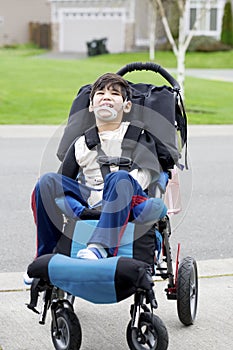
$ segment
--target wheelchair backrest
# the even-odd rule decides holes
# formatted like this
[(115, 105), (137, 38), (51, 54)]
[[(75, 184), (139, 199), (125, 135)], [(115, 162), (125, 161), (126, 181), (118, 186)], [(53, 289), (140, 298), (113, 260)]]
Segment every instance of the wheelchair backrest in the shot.
[[(123, 121), (139, 120), (143, 122), (145, 129), (154, 135), (160, 144), (161, 152), (168, 153), (178, 160), (181, 150), (187, 142), (187, 120), (181, 97), (177, 86), (173, 87), (167, 86), (156, 86), (151, 84), (141, 83), (135, 83), (129, 82), (132, 90), (132, 100), (133, 106), (130, 113), (124, 115)], [(68, 121), (58, 148), (57, 153), (58, 158), (62, 161), (69, 147), (76, 138), (84, 134), (84, 132), (95, 124), (95, 119), (94, 114), (89, 112), (88, 108), (89, 104), (89, 97), (91, 89), (91, 84), (83, 86), (79, 91), (73, 102), (69, 115)], [(172, 83), (176, 82), (166, 71), (159, 66), (149, 63), (143, 65), (143, 69), (157, 71), (162, 70), (163, 75), (167, 78), (167, 74), (172, 79)], [(125, 70), (122, 70), (117, 73), (125, 74)], [(138, 66), (136, 65), (136, 71)]]

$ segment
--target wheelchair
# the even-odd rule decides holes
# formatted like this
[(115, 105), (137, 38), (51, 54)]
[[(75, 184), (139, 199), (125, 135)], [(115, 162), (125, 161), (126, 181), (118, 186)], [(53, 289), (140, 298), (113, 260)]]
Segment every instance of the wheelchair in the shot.
[[(38, 258), (29, 265), (28, 270), (29, 276), (34, 278), (31, 288), (31, 299), (27, 307), (40, 315), (39, 324), (45, 324), (47, 313), (51, 309), (51, 336), (54, 347), (58, 350), (79, 350), (82, 343), (82, 331), (80, 323), (74, 309), (74, 298), (82, 298), (90, 302), (100, 304), (107, 304), (116, 303), (133, 296), (133, 300), (130, 310), (130, 318), (126, 331), (127, 344), (131, 350), (151, 349), (156, 350), (167, 350), (169, 341), (168, 332), (165, 325), (155, 312), (158, 306), (153, 286), (155, 279), (160, 278), (167, 281), (166, 295), (168, 300), (176, 300), (178, 317), (182, 324), (188, 326), (193, 324), (196, 317), (198, 301), (198, 273), (196, 260), (189, 256), (179, 261), (180, 253), (179, 243), (174, 267), (170, 243), (171, 229), (170, 216), (179, 211), (181, 208), (168, 208), (168, 214), (153, 224), (137, 225), (133, 222), (129, 222), (119, 244), (117, 255), (106, 259), (92, 260), (76, 259), (77, 252), (84, 247), (92, 233), (98, 221), (98, 217), (87, 220), (72, 220), (66, 214), (65, 197), (56, 198), (56, 204), (63, 214), (64, 220), (63, 233), (53, 254), (44, 255)], [(158, 73), (170, 83), (171, 87), (164, 86), (158, 87), (148, 84), (132, 84), (133, 89), (133, 96), (139, 109), (142, 104), (147, 108), (162, 108), (155, 112), (156, 116), (166, 113), (166, 123), (173, 132), (168, 135), (170, 151), (172, 154), (172, 147), (177, 148), (177, 137), (182, 147), (187, 146), (187, 121), (183, 105), (180, 101), (179, 86), (175, 79), (163, 68), (155, 64), (135, 62), (125, 66), (117, 73), (123, 76), (129, 72), (146, 70)], [(79, 92), (72, 106), (69, 120), (64, 135), (69, 137), (62, 138), (58, 152), (58, 158), (62, 158), (78, 133), (82, 134), (84, 130), (91, 126), (91, 122), (86, 118), (83, 126), (83, 109), (87, 107), (87, 97), (90, 91), (90, 86), (85, 86)], [(176, 175), (176, 171), (172, 170), (168, 179), (163, 171), (159, 179), (149, 190), (148, 195), (163, 198), (168, 197), (168, 203), (172, 203), (169, 192), (172, 187), (173, 181)], [(43, 305), (41, 313), (37, 310), (38, 296), (43, 295)], [(74, 132), (73, 117), (77, 118), (77, 114), (82, 114), (78, 126)], [(148, 112), (148, 119), (151, 124), (151, 114)]]

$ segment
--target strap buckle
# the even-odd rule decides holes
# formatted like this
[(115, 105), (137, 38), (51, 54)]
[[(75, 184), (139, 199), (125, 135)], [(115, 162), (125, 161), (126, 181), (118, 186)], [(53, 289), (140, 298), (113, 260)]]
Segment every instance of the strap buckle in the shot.
[(120, 157), (102, 156), (98, 156), (97, 159), (97, 163), (101, 165), (101, 166), (106, 165), (110, 166), (114, 165), (117, 166), (130, 166), (132, 165), (132, 161), (131, 158), (127, 157)]

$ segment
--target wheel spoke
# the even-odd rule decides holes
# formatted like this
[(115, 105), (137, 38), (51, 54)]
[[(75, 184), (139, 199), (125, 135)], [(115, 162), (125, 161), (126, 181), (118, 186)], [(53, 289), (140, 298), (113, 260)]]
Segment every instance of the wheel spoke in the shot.
[(148, 326), (146, 334), (147, 339), (147, 343), (150, 349), (155, 348), (155, 344), (157, 344), (157, 335), (154, 329), (150, 326)]
[(139, 344), (144, 345), (143, 349), (155, 349), (157, 344), (157, 335), (153, 328), (150, 324), (143, 324), (141, 327), (140, 331), (138, 332), (137, 339)]

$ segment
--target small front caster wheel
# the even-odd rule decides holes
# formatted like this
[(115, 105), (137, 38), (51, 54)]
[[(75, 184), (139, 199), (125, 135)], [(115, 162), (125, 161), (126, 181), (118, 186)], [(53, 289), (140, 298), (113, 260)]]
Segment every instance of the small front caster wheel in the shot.
[(164, 324), (161, 319), (157, 316), (149, 312), (145, 312), (140, 314), (139, 322), (138, 324), (138, 328), (132, 328), (131, 321), (129, 323), (127, 329), (127, 339), (128, 345), (131, 350), (144, 350), (148, 349), (155, 350), (167, 350), (168, 346), (168, 333), (166, 328)]
[(80, 323), (75, 313), (71, 309), (65, 308), (60, 308), (55, 311), (55, 315), (57, 319), (58, 330), (56, 330), (53, 320), (51, 323), (51, 335), (54, 346), (56, 350), (79, 350), (81, 346), (82, 337), (82, 333)]

